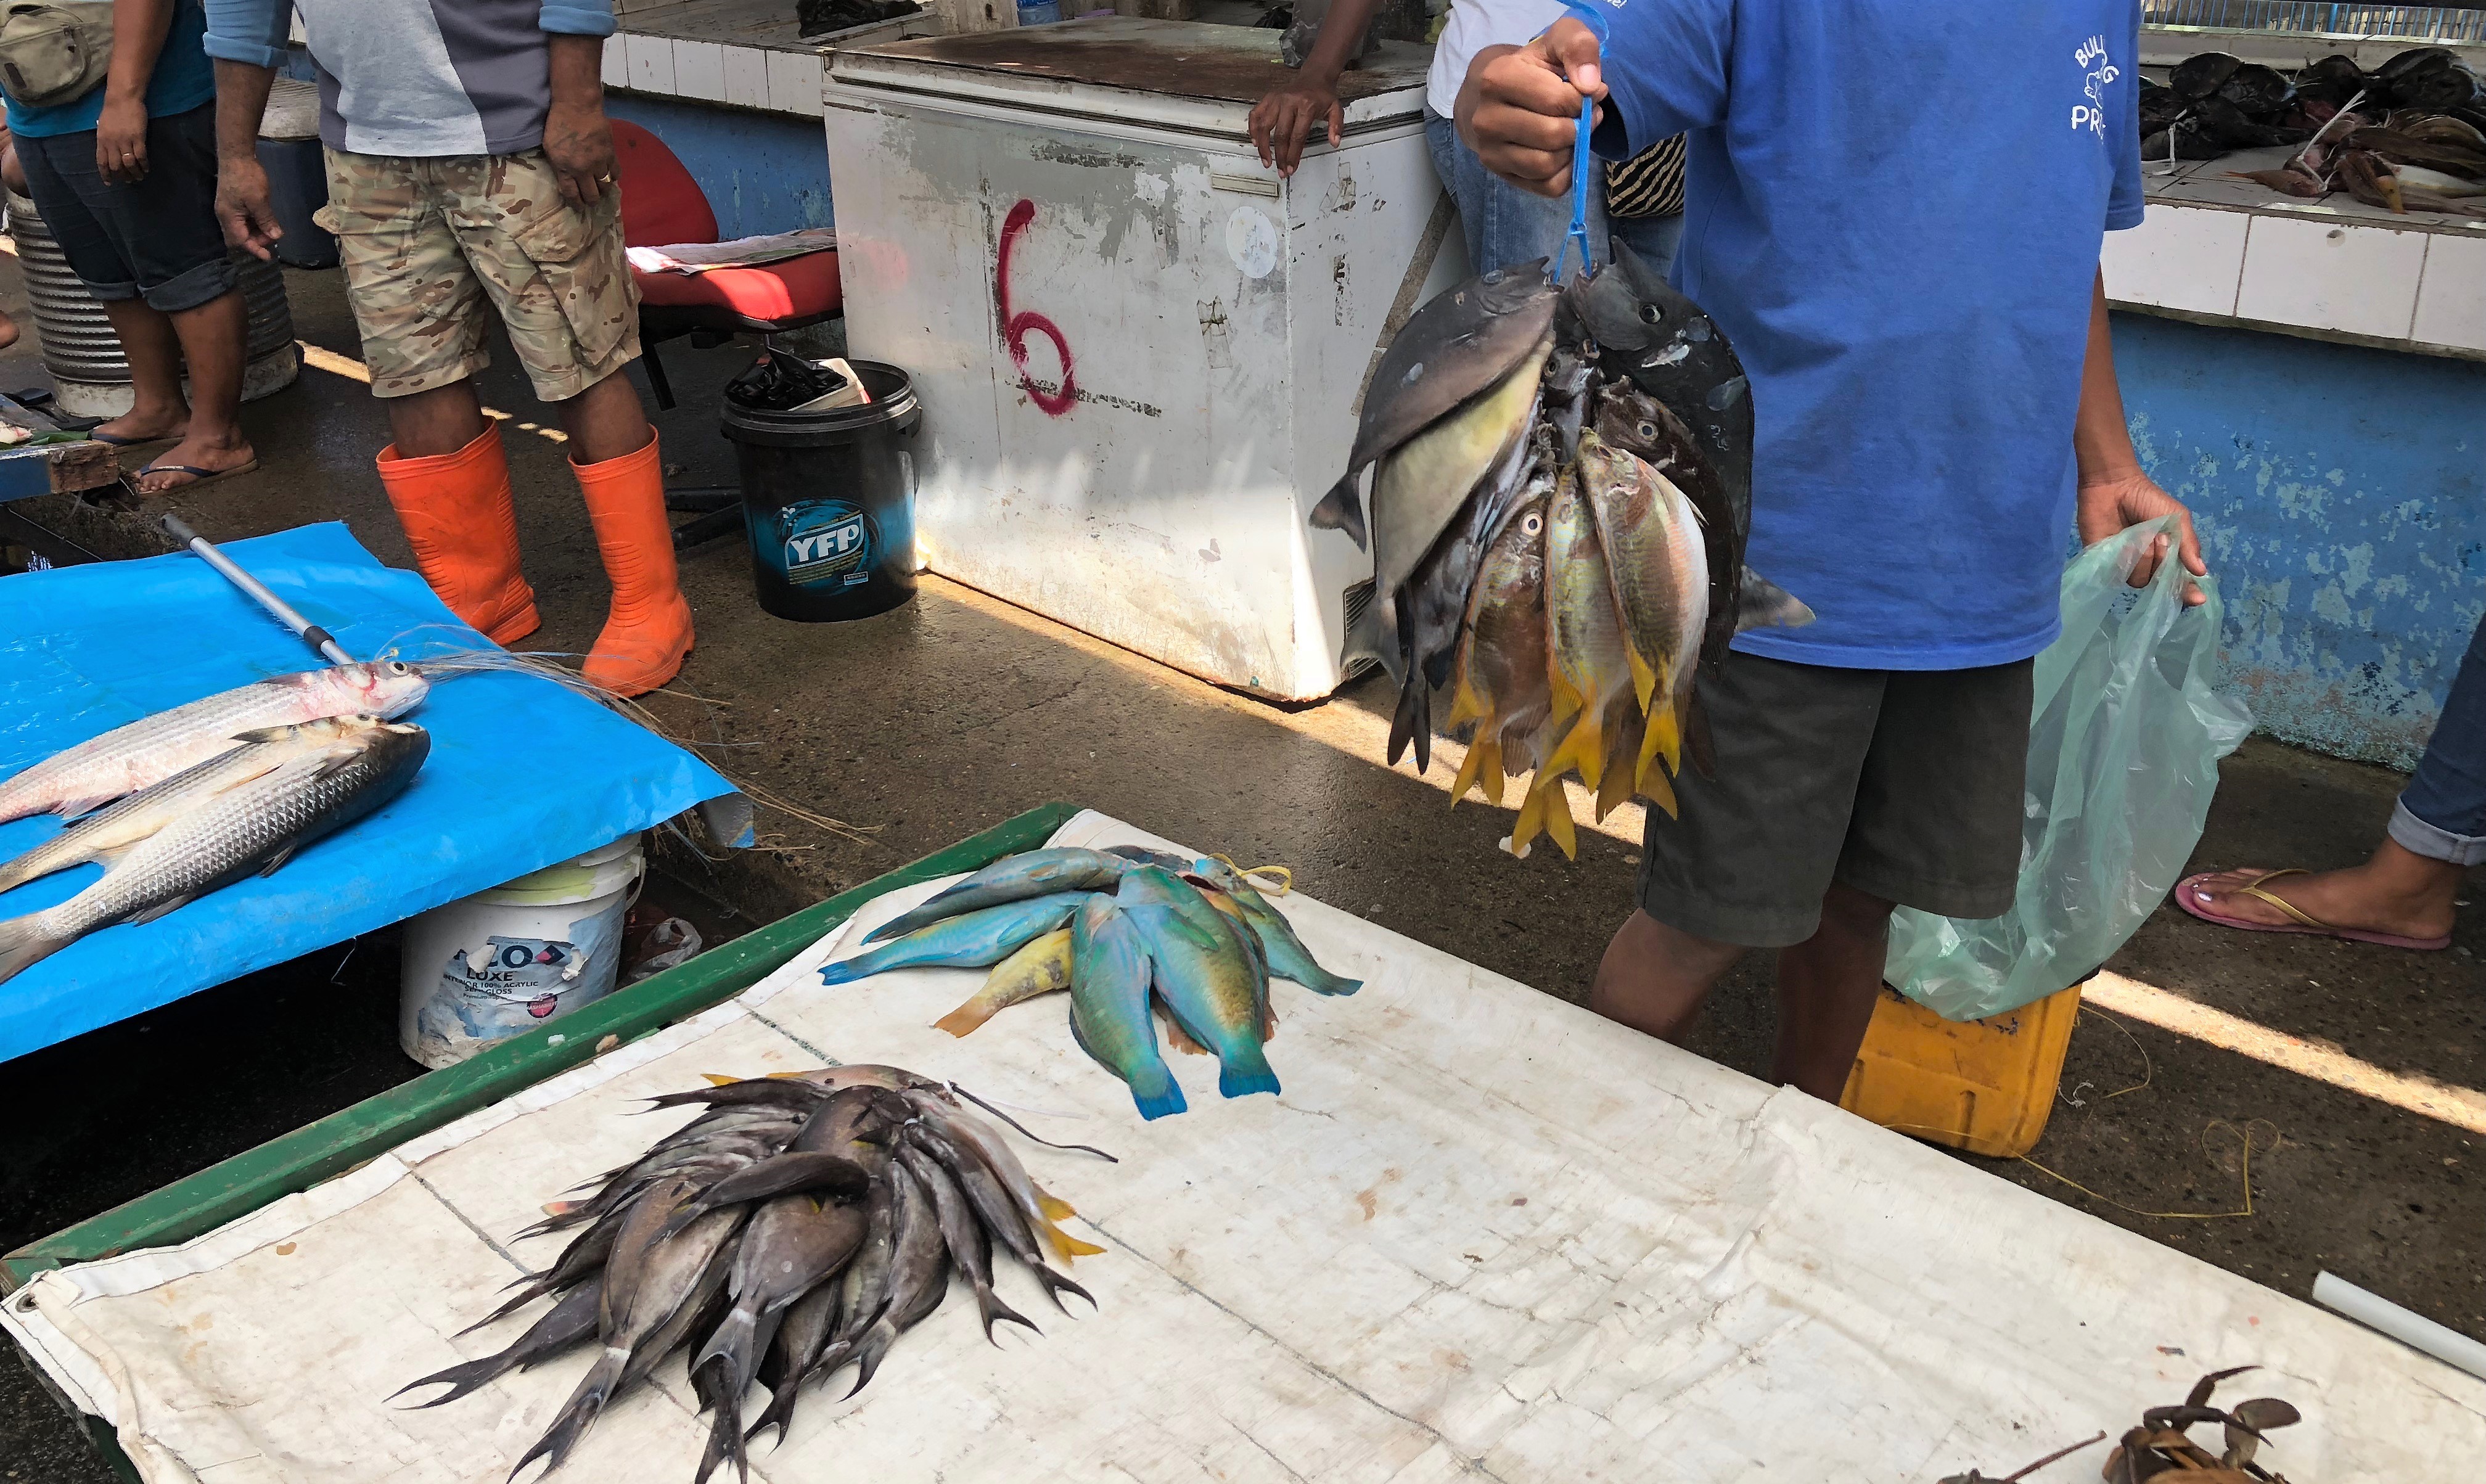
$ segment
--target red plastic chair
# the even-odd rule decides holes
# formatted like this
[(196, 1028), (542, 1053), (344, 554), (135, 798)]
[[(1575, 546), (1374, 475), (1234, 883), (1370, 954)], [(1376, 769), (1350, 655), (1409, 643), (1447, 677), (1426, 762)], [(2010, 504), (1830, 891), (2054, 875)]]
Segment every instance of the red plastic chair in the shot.
[[(828, 249), (759, 266), (720, 269), (691, 274), (631, 270), (641, 295), (640, 329), (646, 370), (660, 407), (670, 409), (676, 404), (656, 348), (660, 342), (687, 335), (700, 337), (696, 344), (712, 344), (738, 333), (770, 334), (820, 322), (842, 315), (842, 298), (837, 251)], [(657, 135), (636, 124), (612, 121), (625, 245), (655, 246), (718, 240), (715, 214), (694, 178)]]

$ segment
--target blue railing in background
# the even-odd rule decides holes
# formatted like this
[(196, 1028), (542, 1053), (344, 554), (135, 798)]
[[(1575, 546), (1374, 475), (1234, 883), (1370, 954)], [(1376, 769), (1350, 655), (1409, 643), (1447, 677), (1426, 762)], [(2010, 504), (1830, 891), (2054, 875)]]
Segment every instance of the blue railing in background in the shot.
[(2486, 44), (2486, 10), (2458, 7), (2334, 4), (2312, 0), (2143, 0), (2144, 25), (2219, 28), (2317, 34), (2356, 39), (2396, 39)]

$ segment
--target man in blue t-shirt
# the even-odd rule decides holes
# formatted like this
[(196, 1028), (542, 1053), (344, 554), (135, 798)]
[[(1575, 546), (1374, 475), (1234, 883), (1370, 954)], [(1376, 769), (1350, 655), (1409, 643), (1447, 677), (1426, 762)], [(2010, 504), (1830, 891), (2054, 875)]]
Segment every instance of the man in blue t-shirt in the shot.
[(1811, 605), (1813, 626), (1741, 635), (1719, 676), (1702, 675), (1719, 776), (1679, 779), (1680, 821), (1651, 815), (1636, 913), (1607, 949), (1589, 1003), (1607, 1016), (1670, 1039), (1687, 1029), (1711, 986), (1748, 947), (1780, 948), (1777, 1078), (1830, 1101), (1839, 1098), (1874, 1004), (1894, 903), (1969, 920), (2002, 915), (2015, 899), (2034, 655), (2055, 638), (2066, 535), (2094, 541), (2141, 519), (2176, 514), (2186, 568), (2204, 573), (2188, 515), (2140, 470), (2122, 416), (2098, 264), (2103, 232), (2141, 220), (2137, 127), (2138, 0), (1898, 0), (1825, 6), (1807, 0), (1599, 0), (1609, 41), (1567, 18), (1529, 44), (1480, 51), (1458, 96), (1456, 124), (1490, 170), (1539, 194), (1565, 195), (1583, 97), (1601, 100), (1591, 145), (1609, 159), (1688, 130), (1690, 205), (1673, 280), (1727, 331), (1750, 376), (1756, 425), (1750, 563)]

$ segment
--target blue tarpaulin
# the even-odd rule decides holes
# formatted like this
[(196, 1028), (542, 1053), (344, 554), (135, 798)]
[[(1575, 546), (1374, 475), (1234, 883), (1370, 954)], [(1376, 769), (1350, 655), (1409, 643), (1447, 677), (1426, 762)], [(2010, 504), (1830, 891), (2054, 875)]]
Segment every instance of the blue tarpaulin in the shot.
[[(403, 718), (431, 731), (430, 755), (411, 788), (377, 812), (307, 849), (273, 874), (225, 889), (147, 925), (107, 927), (0, 984), (0, 1061), (565, 861), (730, 792), (732, 785), (695, 756), (558, 683), (523, 673), (487, 671), (436, 677), (426, 702)], [(0, 779), (117, 726), (209, 694), (326, 663), (195, 557), (186, 555), (71, 567), (0, 579)], [(339, 524), (319, 524), (226, 546), (234, 559), (362, 659), (397, 645), (401, 658), (488, 644), (456, 619), (416, 575), (384, 567)], [(0, 920), (49, 907), (97, 879), (100, 867), (83, 866), (0, 893)], [(15, 856), (62, 827), (45, 816), (0, 825), (0, 861)]]

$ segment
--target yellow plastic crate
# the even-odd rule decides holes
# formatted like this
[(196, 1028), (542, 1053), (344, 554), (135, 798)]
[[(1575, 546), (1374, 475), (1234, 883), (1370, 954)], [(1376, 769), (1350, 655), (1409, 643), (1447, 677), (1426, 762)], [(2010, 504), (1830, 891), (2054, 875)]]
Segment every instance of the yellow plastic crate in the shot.
[(1884, 986), (1839, 1106), (1890, 1129), (1981, 1155), (2018, 1157), (2034, 1146), (2048, 1122), (2081, 1000), (2077, 985), (2006, 1014), (1969, 1022), (1950, 1022)]

